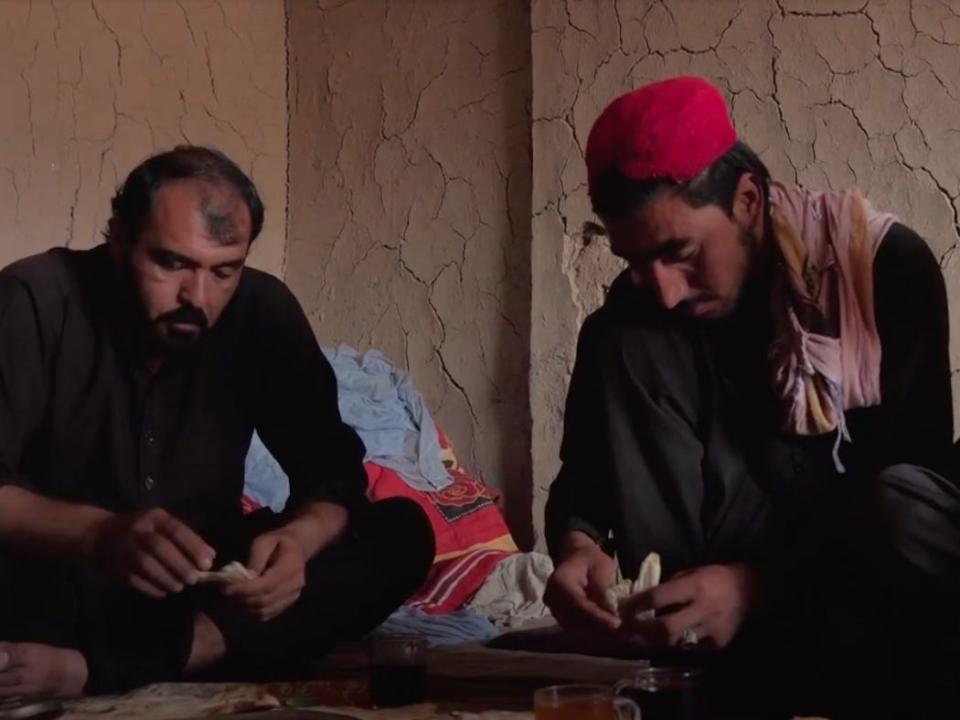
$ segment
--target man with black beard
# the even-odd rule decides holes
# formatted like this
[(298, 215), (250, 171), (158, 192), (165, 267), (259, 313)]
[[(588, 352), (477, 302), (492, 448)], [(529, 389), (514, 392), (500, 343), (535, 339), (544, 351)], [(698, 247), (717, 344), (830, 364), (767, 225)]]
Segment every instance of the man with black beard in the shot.
[[(601, 308), (583, 323), (567, 401), (561, 470), (550, 490), (546, 519), (547, 540), (557, 565), (545, 597), (559, 622), (637, 652), (708, 664), (708, 680), (736, 702), (732, 717), (793, 712), (834, 717), (927, 717), (938, 693), (957, 699), (960, 640), (960, 491), (949, 477), (953, 433), (946, 294), (939, 266), (921, 237), (852, 190), (819, 191), (777, 183), (754, 152), (738, 138), (719, 90), (698, 77), (675, 77), (638, 88), (610, 102), (590, 131), (586, 151), (589, 194), (614, 254), (627, 263)], [(648, 552), (662, 557), (663, 583), (614, 609), (604, 599), (616, 576), (615, 552), (623, 574), (632, 580)]]
[[(253, 183), (232, 161), (212, 149), (184, 146), (148, 159), (131, 172), (114, 199), (105, 244), (88, 251), (57, 249), (15, 263), (0, 272), (0, 696), (60, 696), (119, 691), (142, 683), (199, 676), (265, 677), (293, 671), (343, 638), (359, 637), (386, 617), (421, 584), (434, 554), (431, 530), (421, 510), (409, 501), (366, 502), (362, 442), (338, 415), (336, 380), (297, 301), (281, 282), (244, 264), (263, 223), (263, 207)], [(245, 453), (255, 428), (290, 477), (290, 499), (282, 514), (240, 512)], [(223, 585), (198, 585), (202, 575), (231, 561), (244, 563), (252, 577)]]

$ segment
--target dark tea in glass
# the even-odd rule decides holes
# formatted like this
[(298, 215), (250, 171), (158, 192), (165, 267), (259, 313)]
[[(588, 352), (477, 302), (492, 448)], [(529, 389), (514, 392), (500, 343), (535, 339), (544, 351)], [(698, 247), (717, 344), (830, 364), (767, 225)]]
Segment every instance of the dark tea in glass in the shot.
[(637, 670), (632, 677), (615, 685), (617, 694), (631, 699), (639, 705), (643, 720), (704, 720), (709, 717), (706, 709), (703, 704), (703, 695), (701, 691), (701, 674), (698, 669), (677, 667), (650, 667)]
[(375, 706), (383, 708), (404, 706), (423, 702), (426, 693), (427, 675), (426, 657), (427, 647), (425, 638), (415, 635), (386, 635), (377, 637), (372, 640), (370, 651), (370, 680), (371, 698)]

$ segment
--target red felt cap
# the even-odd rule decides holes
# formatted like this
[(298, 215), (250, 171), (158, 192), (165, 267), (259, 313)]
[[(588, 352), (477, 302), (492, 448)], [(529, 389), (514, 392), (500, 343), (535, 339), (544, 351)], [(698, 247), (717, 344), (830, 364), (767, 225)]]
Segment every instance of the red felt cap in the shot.
[(638, 180), (670, 178), (681, 183), (693, 178), (732, 148), (736, 141), (736, 133), (731, 122), (723, 96), (716, 87), (700, 77), (679, 76), (642, 86), (617, 98), (606, 107), (594, 124), (588, 138), (586, 153), (588, 178), (591, 188), (600, 175), (611, 168), (616, 168), (625, 176)]

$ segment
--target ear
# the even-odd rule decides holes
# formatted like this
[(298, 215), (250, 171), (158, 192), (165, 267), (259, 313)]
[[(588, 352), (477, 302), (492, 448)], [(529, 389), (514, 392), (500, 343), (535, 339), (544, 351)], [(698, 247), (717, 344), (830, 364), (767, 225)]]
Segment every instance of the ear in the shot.
[(734, 194), (732, 208), (732, 218), (743, 227), (750, 228), (758, 232), (762, 225), (764, 198), (758, 181), (752, 173), (743, 173), (740, 177)]

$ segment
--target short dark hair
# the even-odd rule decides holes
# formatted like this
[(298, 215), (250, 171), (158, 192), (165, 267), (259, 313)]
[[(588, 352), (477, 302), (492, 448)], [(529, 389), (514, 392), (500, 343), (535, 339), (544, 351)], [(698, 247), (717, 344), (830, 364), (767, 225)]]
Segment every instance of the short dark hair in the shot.
[(641, 180), (630, 179), (614, 167), (599, 176), (589, 192), (594, 213), (601, 218), (624, 219), (641, 210), (656, 194), (665, 189), (677, 189), (692, 207), (718, 205), (728, 215), (732, 214), (733, 201), (737, 185), (743, 174), (750, 173), (754, 175), (761, 187), (765, 206), (768, 198), (770, 177), (768, 169), (752, 149), (738, 140), (731, 149), (693, 179), (682, 184), (669, 178)]
[[(251, 226), (250, 239), (251, 244), (261, 231), (264, 217), (264, 208), (253, 182), (233, 161), (220, 151), (206, 147), (187, 145), (180, 145), (169, 151), (152, 156), (132, 170), (111, 201), (113, 219), (119, 222), (131, 242), (138, 240), (150, 215), (154, 194), (168, 182), (181, 179), (198, 179), (214, 185), (228, 185), (240, 195), (249, 210)], [(222, 226), (216, 217), (208, 217), (212, 231)]]

